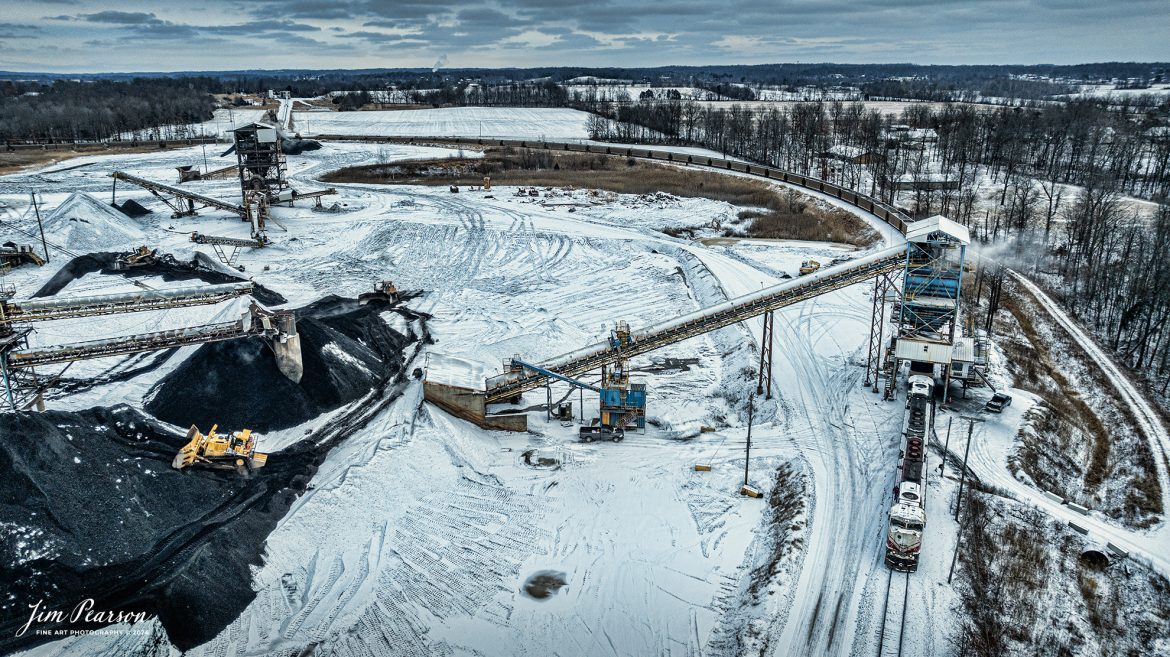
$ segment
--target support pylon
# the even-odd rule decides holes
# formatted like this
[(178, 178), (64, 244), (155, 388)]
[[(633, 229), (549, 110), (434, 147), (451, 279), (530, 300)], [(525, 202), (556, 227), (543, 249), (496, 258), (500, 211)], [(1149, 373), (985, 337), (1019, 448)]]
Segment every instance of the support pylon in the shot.
[(774, 321), (773, 312), (769, 311), (763, 314), (764, 325), (760, 348), (760, 363), (758, 375), (757, 394), (765, 394), (765, 399), (772, 399), (772, 371), (773, 355)]
[(869, 338), (864, 385), (871, 388), (873, 392), (878, 392), (878, 376), (881, 366), (881, 358), (882, 334), (884, 326), (885, 295), (889, 285), (888, 279), (884, 276), (877, 276), (874, 280), (874, 285), (871, 316), (871, 324)]
[(896, 348), (896, 341), (892, 340), (890, 346), (887, 350), (885, 361), (885, 368), (887, 378), (883, 396), (883, 400), (887, 401), (893, 399), (895, 395), (895, 386), (901, 364), (894, 354), (890, 352)]

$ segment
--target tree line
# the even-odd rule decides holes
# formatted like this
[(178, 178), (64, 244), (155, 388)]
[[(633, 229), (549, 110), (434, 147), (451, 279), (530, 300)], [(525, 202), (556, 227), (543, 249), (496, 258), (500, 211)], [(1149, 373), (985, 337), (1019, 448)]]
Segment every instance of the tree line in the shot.
[(80, 81), (59, 80), (49, 85), (0, 83), (0, 142), (34, 141), (47, 143), (104, 140), (121, 135), (168, 125), (187, 125), (211, 119), (215, 103), (212, 93), (220, 88), (220, 82), (214, 78), (189, 77), (180, 79), (164, 78), (139, 78), (126, 82), (108, 80)]
[(690, 102), (646, 100), (628, 105), (600, 104), (587, 122), (591, 138), (627, 142), (693, 145), (832, 182), (904, 208), (917, 218), (941, 213), (969, 227), (984, 251), (1025, 272), (1049, 288), (1123, 362), (1146, 379), (1165, 404), (1170, 384), (1170, 158), (1170, 133), (1156, 115), (1137, 108), (1087, 100), (1047, 105), (988, 109), (966, 104), (911, 104), (900, 115), (883, 115), (861, 103), (799, 103), (760, 110), (738, 105), (726, 109)]

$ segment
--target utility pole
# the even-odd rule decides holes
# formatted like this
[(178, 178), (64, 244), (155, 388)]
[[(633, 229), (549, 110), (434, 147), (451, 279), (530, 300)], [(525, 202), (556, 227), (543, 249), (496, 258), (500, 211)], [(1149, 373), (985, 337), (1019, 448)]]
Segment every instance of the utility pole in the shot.
[(36, 216), (46, 262), (47, 264), (50, 259), (49, 253), (47, 247), (47, 243), (45, 239), (43, 227), (35, 192), (31, 192), (30, 194), (33, 207)]
[(951, 433), (951, 426), (953, 421), (953, 417), (948, 417), (948, 421), (946, 438), (942, 460), (940, 464), (940, 480), (945, 472), (945, 463), (947, 456), (949, 453), (949, 441)]
[(744, 478), (743, 486), (749, 486), (749, 468), (750, 458), (751, 436), (754, 402), (754, 397), (749, 394), (748, 417), (748, 425), (745, 455)]
[(200, 138), (202, 147), (203, 160), (204, 166), (204, 176), (209, 170), (207, 161), (206, 148), (206, 139), (204, 131), (201, 126)]
[(956, 544), (948, 576), (948, 584), (950, 584), (952, 580), (955, 566), (957, 560), (957, 556), (961, 542), (963, 532), (970, 518), (970, 513), (968, 513), (964, 518), (956, 537)]
[(971, 417), (963, 417), (960, 419), (966, 419), (969, 423), (967, 443), (965, 449), (960, 481), (960, 485), (956, 502), (955, 517), (956, 523), (959, 519), (959, 516), (967, 469), (968, 456), (973, 434), (973, 427), (976, 422), (983, 422), (983, 419)]

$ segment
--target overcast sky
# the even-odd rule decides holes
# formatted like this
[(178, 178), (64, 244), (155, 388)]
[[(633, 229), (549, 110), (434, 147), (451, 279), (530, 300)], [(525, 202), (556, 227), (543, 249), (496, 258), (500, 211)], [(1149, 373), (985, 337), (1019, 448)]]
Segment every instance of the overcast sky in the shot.
[(806, 62), (962, 64), (967, 63), (1076, 63), (1106, 61), (1170, 61), (1170, 0), (661, 0), (509, 0), (505, 2), (474, 0), (196, 0), (185, 2), (62, 0), (0, 0), (0, 69), (59, 72), (162, 71), (303, 68), (429, 67), (442, 60), (447, 67), (478, 67), (566, 65), (597, 66), (648, 66), (683, 64)]

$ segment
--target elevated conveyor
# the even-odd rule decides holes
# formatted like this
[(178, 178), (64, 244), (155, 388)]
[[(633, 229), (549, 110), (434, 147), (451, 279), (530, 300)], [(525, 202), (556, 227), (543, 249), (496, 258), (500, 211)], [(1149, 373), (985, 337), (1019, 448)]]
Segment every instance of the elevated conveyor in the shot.
[(814, 297), (903, 268), (906, 261), (906, 245), (898, 245), (880, 250), (867, 256), (782, 283), (633, 333), (632, 342), (617, 349), (605, 342), (540, 363), (539, 370), (527, 369), (522, 372), (511, 372), (488, 378), (485, 383), (487, 404), (509, 400), (527, 391), (543, 386), (550, 374), (561, 377), (573, 377), (617, 362), (620, 358), (630, 358)]
[(130, 354), (240, 338), (261, 333), (256, 328), (259, 324), (243, 321), (221, 323), (113, 338), (11, 352), (7, 357), (7, 367), (12, 370), (38, 366), (60, 364), (89, 359)]
[(142, 290), (126, 293), (65, 298), (30, 299), (17, 301), (0, 301), (0, 332), (8, 323), (22, 323), (156, 310), (202, 305), (209, 305), (251, 294), (254, 288), (251, 282), (236, 283), (206, 286), (197, 286), (159, 290)]
[[(119, 180), (133, 184), (149, 191), (172, 209), (175, 217), (194, 215), (195, 204), (215, 208), (236, 214), (245, 220), (249, 220), (250, 216), (246, 207), (187, 190), (146, 179), (119, 171), (114, 171), (110, 175), (115, 181)], [(166, 198), (163, 194), (167, 194), (179, 199), (187, 201), (186, 207), (175, 200)]]
[(43, 393), (61, 374), (49, 379), (39, 376), (34, 369), (39, 366), (66, 364), (66, 368), (75, 361), (125, 355), (256, 336), (269, 339), (278, 369), (293, 382), (299, 382), (303, 374), (303, 360), (293, 312), (272, 312), (253, 302), (233, 321), (60, 345), (30, 347), (28, 337), (32, 328), (18, 328), (7, 334), (0, 334), (0, 380), (3, 384), (0, 394), (12, 410), (26, 410), (34, 406), (43, 409)]
[(190, 237), (191, 241), (198, 244), (225, 246), (248, 248), (263, 248), (267, 242), (265, 239), (257, 238), (240, 238), (216, 236), (193, 232)]

